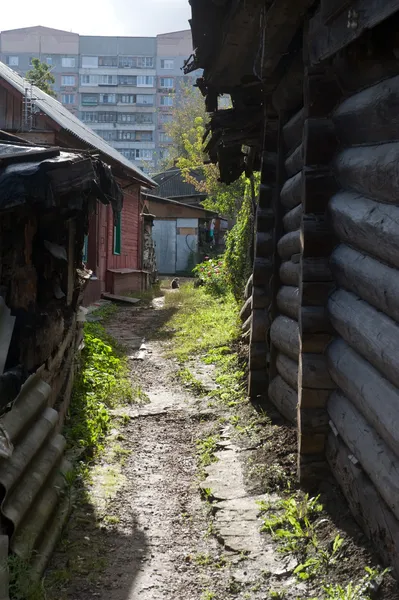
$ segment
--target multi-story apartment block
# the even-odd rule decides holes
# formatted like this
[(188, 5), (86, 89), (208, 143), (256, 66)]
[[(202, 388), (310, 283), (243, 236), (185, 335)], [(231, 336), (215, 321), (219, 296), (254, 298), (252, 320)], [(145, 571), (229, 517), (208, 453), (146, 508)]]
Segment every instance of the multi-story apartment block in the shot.
[(29, 70), (32, 58), (36, 57), (49, 65), (56, 79), (54, 90), (59, 100), (122, 154), (147, 172), (155, 172), (163, 159), (171, 142), (165, 130), (165, 124), (172, 119), (171, 110), (178, 101), (182, 80), (194, 81), (196, 74), (184, 75), (182, 69), (184, 62), (192, 52), (191, 34), (189, 30), (159, 35), (155, 37), (129, 37), (83, 36), (73, 33), (38, 26), (29, 28), (7, 31), (0, 33), (0, 60), (23, 76)]

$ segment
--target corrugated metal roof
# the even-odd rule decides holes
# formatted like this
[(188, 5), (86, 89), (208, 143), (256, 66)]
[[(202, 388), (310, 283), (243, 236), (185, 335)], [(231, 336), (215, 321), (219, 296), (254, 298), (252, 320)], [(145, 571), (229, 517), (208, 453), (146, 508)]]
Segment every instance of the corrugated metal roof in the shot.
[[(14, 447), (11, 457), (0, 459), (0, 487), (1, 513), (0, 518), (2, 530), (8, 533), (10, 544), (10, 550), (21, 559), (32, 561), (32, 579), (40, 577), (52, 552), (69, 510), (70, 499), (66, 489), (66, 476), (71, 467), (64, 457), (66, 442), (64, 437), (56, 432), (58, 412), (46, 405), (52, 388), (37, 375), (32, 375), (23, 386), (11, 410), (0, 418), (0, 425), (7, 433)], [(2, 584), (0, 567), (0, 592)]]
[[(131, 172), (131, 176), (135, 178), (140, 182), (149, 185), (152, 187), (156, 184), (153, 180), (110, 145), (68, 110), (57, 100), (53, 98), (35, 86), (33, 86), (33, 97), (38, 108), (63, 128), (93, 148), (98, 150), (104, 155), (120, 163), (123, 167)], [(2, 62), (0, 62), (0, 76), (22, 94), (25, 93), (24, 79)]]
[[(156, 193), (157, 195), (165, 198), (175, 198), (193, 196), (197, 196), (201, 198), (205, 197), (206, 194), (197, 190), (194, 185), (185, 181), (181, 172), (180, 169), (173, 167), (152, 177), (158, 186)], [(190, 174), (199, 181), (201, 181), (201, 174), (193, 170)]]

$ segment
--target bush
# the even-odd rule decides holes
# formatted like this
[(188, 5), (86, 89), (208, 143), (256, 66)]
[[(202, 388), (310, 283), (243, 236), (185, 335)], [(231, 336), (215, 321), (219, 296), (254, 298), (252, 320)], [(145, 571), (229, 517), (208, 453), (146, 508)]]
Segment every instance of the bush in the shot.
[(225, 269), (229, 286), (235, 297), (238, 302), (242, 300), (246, 283), (252, 271), (251, 256), (251, 249), (253, 225), (252, 212), (252, 200), (249, 193), (246, 193), (245, 197), (237, 217), (236, 223), (227, 235), (226, 242), (226, 250), (224, 256)]
[(223, 257), (218, 257), (214, 259), (209, 259), (201, 263), (194, 267), (193, 271), (203, 283), (206, 290), (215, 296), (225, 296), (229, 291), (229, 285), (224, 263)]

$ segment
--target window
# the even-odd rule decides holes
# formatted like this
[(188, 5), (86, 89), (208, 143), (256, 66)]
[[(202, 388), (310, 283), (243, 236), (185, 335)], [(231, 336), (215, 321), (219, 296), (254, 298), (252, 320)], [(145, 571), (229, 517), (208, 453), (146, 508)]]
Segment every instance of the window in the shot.
[(173, 98), (169, 96), (161, 96), (160, 103), (161, 106), (173, 106)]
[(117, 132), (113, 130), (94, 130), (96, 134), (100, 136), (102, 138), (107, 141), (113, 141), (117, 140)]
[(61, 85), (64, 86), (74, 86), (75, 84), (75, 76), (62, 76), (61, 79)]
[(103, 57), (98, 57), (98, 66), (100, 66), (117, 67), (118, 63), (118, 60), (116, 56), (101, 56)]
[(96, 75), (82, 75), (81, 78), (81, 85), (84, 86), (97, 86), (98, 84), (98, 76)]
[(47, 65), (51, 66), (53, 64), (53, 60), (52, 57), (47, 57), (46, 60)]
[(105, 104), (116, 103), (116, 95), (114, 94), (100, 94), (100, 101), (99, 99), (100, 104)]
[(134, 123), (141, 124), (148, 123), (153, 123), (153, 113), (118, 113), (118, 122), (123, 123)]
[(163, 132), (159, 133), (159, 141), (165, 143), (172, 142), (172, 138), (168, 135), (165, 133), (161, 133)]
[(153, 57), (145, 57), (123, 56), (119, 56), (118, 66), (122, 68), (153, 68), (154, 64), (154, 60)]
[(137, 79), (137, 86), (140, 87), (154, 87), (154, 77), (152, 76), (138, 76)]
[(19, 64), (19, 57), (17, 56), (8, 56), (7, 58), (7, 62), (8, 66), (18, 66)]
[(135, 137), (136, 141), (143, 142), (152, 142), (153, 140), (153, 132), (151, 131), (137, 131), (135, 132), (136, 136)]
[(98, 122), (98, 113), (92, 112), (82, 112), (81, 115), (81, 120), (86, 123), (93, 123)]
[(174, 60), (172, 59), (162, 59), (161, 62), (161, 69), (170, 70), (172, 70), (174, 67)]
[(98, 84), (101, 85), (117, 85), (118, 81), (117, 80), (117, 76), (115, 75), (101, 75), (99, 76), (98, 77)]
[(232, 107), (231, 95), (223, 95), (218, 97), (218, 109), (227, 109)]
[(137, 57), (137, 67), (140, 68), (152, 68), (153, 66), (154, 60), (153, 62), (153, 57)]
[(173, 116), (171, 114), (161, 113), (159, 115), (159, 122), (162, 123), (167, 123), (172, 121), (173, 120)]
[(82, 105), (88, 106), (89, 105), (97, 105), (98, 103), (98, 94), (82, 94)]
[(97, 68), (98, 66), (98, 57), (96, 56), (82, 56), (82, 68)]
[(69, 57), (62, 57), (61, 62), (62, 67), (73, 68), (75, 67), (75, 58)]
[(99, 112), (98, 115), (98, 122), (111, 123), (117, 122), (116, 121), (117, 113), (113, 112)]
[(63, 104), (74, 104), (75, 102), (75, 94), (62, 94), (61, 98), (63, 99), (61, 100)]
[(160, 86), (161, 88), (172, 89), (174, 88), (174, 79), (172, 78), (165, 78), (161, 77), (160, 80)]
[(150, 160), (152, 159), (153, 151), (148, 149), (138, 149), (140, 150), (136, 150), (136, 158), (140, 158), (146, 160)]
[(122, 94), (123, 95), (119, 95), (119, 102), (123, 103), (124, 104), (135, 104), (136, 102), (136, 95)]
[(137, 84), (137, 77), (135, 76), (119, 76), (118, 79), (118, 84), (124, 86), (128, 86), (128, 85), (132, 86), (136, 86)]
[(121, 213), (119, 212), (117, 216), (117, 218), (116, 222), (114, 226), (114, 233), (113, 248), (113, 252), (116, 256), (121, 254)]
[(131, 160), (152, 160), (153, 156), (153, 150), (147, 149), (122, 149), (121, 148), (120, 153), (128, 159)]
[(153, 95), (145, 94), (139, 94), (136, 96), (136, 100), (137, 104), (144, 105), (153, 105), (154, 103), (154, 97)]
[(153, 141), (153, 131), (137, 131), (123, 130), (118, 132), (118, 138), (120, 141), (131, 140), (129, 141), (149, 142)]

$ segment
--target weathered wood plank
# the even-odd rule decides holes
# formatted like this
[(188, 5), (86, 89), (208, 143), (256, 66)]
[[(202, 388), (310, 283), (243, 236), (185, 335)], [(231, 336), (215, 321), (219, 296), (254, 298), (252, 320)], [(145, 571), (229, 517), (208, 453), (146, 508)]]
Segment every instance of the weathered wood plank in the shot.
[(286, 181), (283, 186), (280, 193), (280, 198), (282, 205), (289, 209), (293, 208), (301, 203), (302, 183), (302, 172), (297, 173), (297, 174)]
[(282, 353), (277, 353), (276, 364), (277, 371), (284, 381), (294, 390), (298, 390), (298, 362), (293, 360)]
[(332, 250), (337, 243), (330, 224), (324, 215), (303, 214), (301, 224), (302, 253), (304, 258), (312, 257), (313, 258), (326, 256), (330, 255)]
[(268, 347), (266, 343), (257, 342), (259, 343), (251, 343), (249, 347), (249, 357), (248, 366), (251, 371), (255, 370), (259, 370), (263, 369), (266, 370), (267, 366), (267, 361)]
[(288, 232), (294, 231), (300, 229), (302, 214), (302, 205), (298, 205), (298, 206), (292, 209), (284, 215), (283, 220), (284, 231)]
[(356, 147), (347, 149), (338, 154), (333, 164), (339, 181), (344, 188), (356, 191), (363, 195), (388, 204), (396, 204), (399, 200), (399, 171), (397, 167), (399, 160), (399, 142), (391, 142), (381, 145)]
[(393, 567), (396, 575), (399, 576), (399, 523), (359, 464), (355, 465), (349, 458), (350, 452), (347, 446), (337, 437), (330, 433), (327, 440), (326, 453), (332, 472), (339, 483), (347, 500), (353, 514), (361, 527), (372, 541), (377, 544), (380, 553), (384, 560), (385, 564)]
[(290, 423), (295, 424), (297, 421), (297, 402), (298, 396), (296, 391), (294, 390), (278, 375), (272, 381), (269, 386), (268, 394), (271, 401), (277, 409)]
[(354, 293), (395, 320), (399, 323), (399, 271), (342, 243), (332, 254), (330, 262), (331, 268), (338, 285)]
[(301, 352), (299, 359), (299, 372), (298, 381), (300, 386), (312, 389), (335, 389), (335, 384), (332, 380), (329, 373), (326, 359), (323, 354), (315, 353), (307, 353)]
[(398, 140), (399, 136), (399, 75), (383, 81), (348, 98), (338, 107), (333, 116), (334, 123), (341, 142), (346, 145), (373, 144)]
[(328, 315), (326, 306), (304, 306), (302, 305), (299, 312), (299, 321), (300, 331), (304, 334), (324, 333), (333, 331)]
[(286, 174), (290, 177), (296, 174), (302, 170), (304, 162), (303, 150), (303, 146), (301, 143), (288, 157), (285, 162), (285, 166)]
[(284, 286), (279, 289), (277, 296), (277, 306), (279, 310), (282, 314), (290, 317), (298, 321), (299, 301), (299, 288), (291, 286)]
[(299, 329), (297, 321), (284, 316), (278, 316), (273, 322), (270, 329), (270, 338), (275, 347), (292, 359), (297, 360), (299, 353)]
[(342, 192), (332, 197), (329, 206), (332, 226), (337, 236), (344, 242), (368, 253), (390, 264), (399, 268), (399, 207), (379, 203), (351, 192)]
[(299, 282), (300, 267), (299, 263), (295, 263), (291, 261), (286, 261), (281, 264), (279, 274), (281, 283), (287, 285), (298, 286)]
[(247, 320), (251, 313), (252, 309), (252, 296), (245, 301), (245, 302), (243, 306), (240, 311), (240, 318), (243, 322)]
[(329, 265), (329, 257), (303, 257), (301, 261), (301, 278), (303, 282), (328, 282), (332, 280), (332, 274)]
[(303, 210), (305, 214), (324, 214), (331, 198), (338, 190), (337, 181), (329, 168), (323, 169), (311, 169), (305, 167), (302, 173), (302, 200)]
[(303, 107), (302, 109), (295, 114), (283, 127), (283, 134), (284, 142), (287, 153), (292, 151), (295, 147), (299, 146), (302, 140), (303, 128), (305, 117), (305, 111)]
[(358, 354), (342, 339), (337, 339), (329, 346), (326, 354), (329, 371), (333, 380), (346, 396), (384, 440), (395, 454), (399, 458), (399, 390), (384, 377), (368, 362)]
[(300, 253), (301, 249), (301, 242), (300, 231), (296, 230), (288, 233), (281, 237), (277, 245), (278, 254), (282, 260), (287, 260), (291, 258), (295, 254)]
[(342, 393), (337, 391), (332, 394), (327, 405), (328, 412), (336, 428), (351, 452), (359, 461), (361, 465), (395, 516), (399, 519), (399, 460), (374, 429), (366, 420), (357, 409)]
[(340, 288), (330, 296), (328, 304), (329, 315), (332, 324), (343, 339), (391, 381), (395, 385), (399, 387), (399, 325), (389, 317), (375, 309), (355, 295)]
[(270, 304), (271, 300), (271, 290), (266, 292), (266, 289), (261, 287), (257, 286), (253, 288), (252, 295), (252, 309), (268, 308)]
[(273, 266), (271, 259), (256, 257), (254, 261), (253, 270), (253, 286), (267, 286), (269, 283), (272, 274)]
[(266, 337), (270, 324), (269, 318), (267, 312), (263, 309), (253, 309), (251, 317), (252, 318), (251, 329), (251, 334), (250, 343), (261, 342), (266, 342)]
[(272, 230), (268, 232), (256, 232), (256, 256), (262, 258), (266, 258), (271, 256), (273, 252), (273, 232)]

